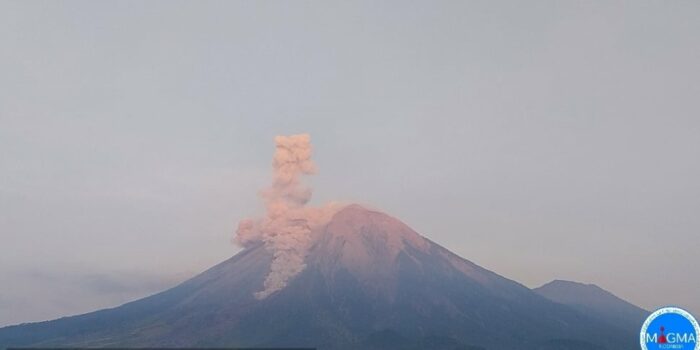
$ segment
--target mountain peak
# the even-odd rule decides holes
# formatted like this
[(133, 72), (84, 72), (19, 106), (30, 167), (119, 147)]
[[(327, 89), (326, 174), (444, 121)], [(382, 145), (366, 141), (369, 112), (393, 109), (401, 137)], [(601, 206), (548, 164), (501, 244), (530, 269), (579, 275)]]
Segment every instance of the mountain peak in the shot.
[(423, 251), (429, 250), (429, 242), (424, 238), (399, 220), (381, 212), (368, 209), (358, 204), (351, 204), (338, 211), (331, 219), (325, 229), (325, 239), (334, 239), (339, 240), (346, 244), (360, 244), (364, 246), (374, 243), (372, 248), (377, 248), (385, 246), (392, 257), (408, 246)]
[(592, 290), (597, 290), (607, 292), (596, 284), (579, 282), (567, 280), (555, 279), (538, 288), (574, 288)]
[(601, 297), (615, 297), (613, 294), (594, 284), (590, 284), (566, 280), (556, 279), (535, 289), (537, 291), (541, 294), (550, 294), (553, 298), (555, 294), (560, 298), (570, 298), (579, 299), (584, 296), (588, 298), (596, 296)]
[(586, 314), (599, 318), (619, 323), (631, 323), (640, 322), (646, 317), (647, 311), (636, 306), (618, 297), (612, 293), (596, 285), (564, 280), (554, 280), (546, 284), (532, 290), (552, 301), (570, 306)]
[(336, 215), (341, 212), (358, 212), (356, 213), (365, 212), (377, 212), (379, 211), (372, 210), (365, 207), (361, 205), (356, 203), (352, 203), (345, 206), (336, 213)]
[(346, 270), (360, 280), (376, 284), (383, 280), (388, 279), (396, 273), (398, 256), (403, 252), (409, 257), (416, 252), (429, 252), (431, 243), (397, 219), (378, 211), (369, 209), (357, 204), (351, 204), (338, 211), (326, 225), (318, 240), (311, 249), (309, 259), (311, 263), (317, 265), (322, 271), (333, 274), (340, 270)]

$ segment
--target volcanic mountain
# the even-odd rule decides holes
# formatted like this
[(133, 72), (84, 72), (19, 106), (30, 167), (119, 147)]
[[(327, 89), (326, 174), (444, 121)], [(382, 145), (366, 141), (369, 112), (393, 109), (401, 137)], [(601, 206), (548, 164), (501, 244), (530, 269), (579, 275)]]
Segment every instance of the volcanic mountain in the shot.
[(339, 210), (324, 227), (307, 252), (304, 270), (289, 281), (286, 287), (262, 299), (255, 298), (255, 293), (261, 290), (273, 257), (262, 243), (252, 245), (229, 259), (169, 290), (111, 309), (50, 321), (0, 328), (0, 348), (12, 346), (130, 347), (313, 347), (324, 349), (633, 349), (638, 325), (600, 323), (596, 318), (567, 305), (552, 301), (513, 281), (500, 276), (458, 256), (418, 234), (400, 221), (385, 214), (354, 205)]

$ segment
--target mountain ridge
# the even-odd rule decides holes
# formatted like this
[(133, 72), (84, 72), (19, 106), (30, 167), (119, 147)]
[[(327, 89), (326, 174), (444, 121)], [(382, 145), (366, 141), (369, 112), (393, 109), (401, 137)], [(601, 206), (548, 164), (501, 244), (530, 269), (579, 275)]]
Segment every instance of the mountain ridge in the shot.
[(575, 309), (592, 317), (610, 324), (627, 323), (638, 323), (640, 326), (650, 312), (633, 304), (594, 284), (588, 284), (577, 282), (557, 279), (532, 290), (537, 293), (555, 302), (570, 306)]
[(324, 349), (380, 348), (399, 349), (407, 342), (429, 344), (435, 348), (514, 349), (609, 349), (631, 346), (636, 340), (632, 327), (601, 327), (596, 319), (567, 305), (551, 301), (520, 284), (479, 266), (420, 235), (399, 220), (383, 213), (352, 204), (338, 211), (324, 227), (306, 256), (304, 269), (282, 289), (260, 300), (253, 295), (261, 289), (273, 257), (262, 243), (249, 246), (231, 258), (168, 290), (118, 307), (51, 321), (0, 328), (0, 346), (119, 346), (128, 347), (237, 346), (241, 347), (308, 346)]

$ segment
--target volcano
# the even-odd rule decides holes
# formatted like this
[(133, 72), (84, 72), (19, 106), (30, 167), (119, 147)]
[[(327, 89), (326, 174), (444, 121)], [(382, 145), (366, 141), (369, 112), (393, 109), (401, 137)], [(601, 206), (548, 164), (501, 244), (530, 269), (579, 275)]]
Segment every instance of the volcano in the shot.
[(169, 290), (118, 307), (50, 321), (0, 328), (0, 348), (13, 346), (128, 347), (311, 347), (322, 349), (631, 349), (636, 345), (637, 324), (603, 322), (575, 308), (549, 299), (516, 282), (500, 276), (460, 257), (420, 235), (394, 217), (356, 205), (349, 205), (336, 212), (312, 243), (304, 260), (304, 269), (290, 280), (285, 287), (263, 298), (256, 297), (269, 273), (273, 256), (263, 243), (253, 244), (227, 260)]

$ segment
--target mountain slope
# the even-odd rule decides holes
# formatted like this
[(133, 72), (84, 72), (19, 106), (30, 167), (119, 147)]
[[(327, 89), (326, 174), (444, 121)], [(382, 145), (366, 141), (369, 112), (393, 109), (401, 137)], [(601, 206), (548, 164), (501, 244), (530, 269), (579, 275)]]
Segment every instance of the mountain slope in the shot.
[(253, 346), (259, 347), (290, 346), (317, 347), (321, 349), (403, 349), (422, 346), (437, 349), (609, 349), (632, 348), (635, 343), (635, 329), (600, 324), (591, 316), (541, 296), (525, 287), (465, 260), (421, 236), (399, 221), (382, 213), (351, 205), (337, 212), (311, 247), (305, 260), (306, 268), (283, 289), (261, 300), (256, 299), (252, 294), (262, 288), (272, 257), (262, 244), (249, 247), (232, 258), (169, 290), (119, 307), (52, 321), (0, 328), (0, 346), (52, 346), (109, 347)]
[(640, 327), (645, 318), (648, 316), (649, 312), (634, 305), (593, 284), (585, 284), (576, 282), (559, 280), (555, 280), (532, 290), (537, 293), (555, 302), (570, 306), (583, 313), (598, 320), (602, 320), (610, 324), (619, 325), (627, 325), (630, 327)]

